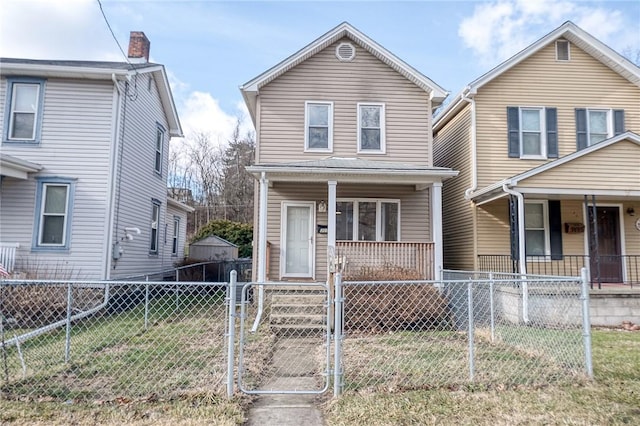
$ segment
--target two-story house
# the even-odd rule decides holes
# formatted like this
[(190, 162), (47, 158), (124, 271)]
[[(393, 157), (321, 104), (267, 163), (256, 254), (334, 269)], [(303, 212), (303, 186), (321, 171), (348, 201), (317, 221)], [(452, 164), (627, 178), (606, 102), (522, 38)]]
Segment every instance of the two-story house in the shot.
[(256, 130), (255, 164), (247, 169), (256, 177), (256, 198), (254, 262), (258, 280), (324, 280), (337, 269), (354, 276), (379, 268), (395, 267), (403, 271), (414, 271), (416, 277), (432, 279), (437, 277), (442, 263), (441, 196), (442, 181), (457, 174), (449, 168), (434, 167), (432, 163), (432, 113), (448, 94), (438, 85), (349, 24), (342, 23), (278, 64), (240, 87)]
[(157, 272), (170, 266), (183, 255), (188, 207), (167, 197), (168, 150), (170, 137), (183, 135), (165, 69), (161, 64), (148, 63), (150, 43), (143, 32), (132, 32), (127, 62), (62, 61), (0, 58), (0, 133), (2, 138), (0, 170), (0, 240), (4, 247), (11, 246), (15, 249), (15, 270), (33, 276), (56, 278), (108, 279)]
[(460, 170), (460, 175), (444, 184), (445, 266), (451, 268), (526, 273), (576, 275), (583, 266), (588, 268), (593, 282), (640, 282), (640, 71), (638, 67), (571, 22), (566, 23), (469, 84), (437, 116), (434, 123), (434, 160), (436, 165)]

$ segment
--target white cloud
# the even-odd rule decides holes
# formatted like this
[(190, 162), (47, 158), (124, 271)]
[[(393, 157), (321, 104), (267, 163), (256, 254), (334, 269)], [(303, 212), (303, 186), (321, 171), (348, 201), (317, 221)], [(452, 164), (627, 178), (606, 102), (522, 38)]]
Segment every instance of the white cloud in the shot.
[(638, 48), (638, 35), (637, 22), (626, 22), (624, 14), (620, 11), (606, 6), (593, 6), (588, 3), (569, 1), (539, 0), (500, 0), (478, 5), (474, 8), (472, 15), (462, 20), (458, 32), (465, 45), (472, 50), (483, 66), (493, 66), (505, 60), (569, 19), (597, 38), (619, 51), (631, 46)]

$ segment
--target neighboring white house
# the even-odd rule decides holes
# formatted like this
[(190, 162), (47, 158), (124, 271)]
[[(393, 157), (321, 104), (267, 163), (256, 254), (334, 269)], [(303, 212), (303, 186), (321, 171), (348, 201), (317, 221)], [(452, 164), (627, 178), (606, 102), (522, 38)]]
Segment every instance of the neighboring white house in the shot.
[(53, 276), (70, 276), (87, 279), (110, 279), (155, 272), (168, 267), (183, 256), (188, 206), (167, 197), (168, 150), (171, 137), (183, 135), (164, 66), (148, 62), (150, 44), (143, 32), (131, 32), (128, 62), (106, 62), (16, 59), (0, 58), (0, 133), (2, 138), (0, 172), (0, 242), (17, 244), (15, 270)]

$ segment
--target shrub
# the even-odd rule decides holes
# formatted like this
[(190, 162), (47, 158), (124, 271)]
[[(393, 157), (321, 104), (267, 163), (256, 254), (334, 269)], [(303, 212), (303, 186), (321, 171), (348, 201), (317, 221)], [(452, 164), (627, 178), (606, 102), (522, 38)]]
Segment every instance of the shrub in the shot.
[(417, 271), (413, 270), (390, 266), (382, 267), (364, 267), (357, 273), (351, 274), (349, 279), (353, 281), (376, 281), (369, 284), (346, 284), (344, 288), (345, 304), (345, 329), (372, 332), (384, 332), (406, 330), (451, 329), (450, 313), (446, 299), (440, 293), (432, 284), (411, 282), (419, 278)]

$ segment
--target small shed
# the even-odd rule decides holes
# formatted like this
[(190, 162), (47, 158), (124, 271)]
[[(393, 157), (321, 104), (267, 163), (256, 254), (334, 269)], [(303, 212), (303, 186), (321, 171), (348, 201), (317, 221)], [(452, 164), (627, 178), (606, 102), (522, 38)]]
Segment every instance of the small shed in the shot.
[(210, 235), (189, 245), (189, 259), (208, 261), (211, 260), (222, 261), (234, 259), (238, 259), (238, 246), (220, 237), (214, 235)]

